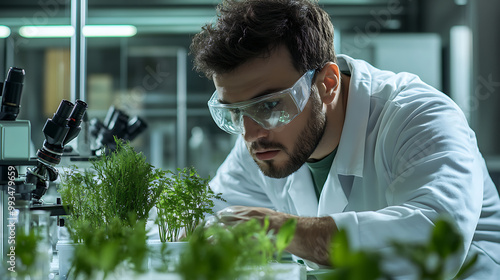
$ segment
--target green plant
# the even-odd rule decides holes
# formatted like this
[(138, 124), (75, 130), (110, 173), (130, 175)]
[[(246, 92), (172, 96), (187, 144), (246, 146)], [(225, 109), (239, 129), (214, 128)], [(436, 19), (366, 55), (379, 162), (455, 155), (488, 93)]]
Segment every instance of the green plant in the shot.
[(255, 268), (265, 266), (272, 260), (275, 255), (281, 256), (282, 250), (287, 247), (295, 232), (296, 220), (291, 220), (287, 221), (277, 234), (269, 230), (269, 223), (267, 219), (262, 223), (257, 220), (253, 219), (247, 222), (238, 224), (231, 227), (226, 227), (219, 224), (214, 224), (207, 227), (200, 226), (196, 228), (189, 241), (188, 249), (182, 254), (177, 269), (178, 273), (185, 279), (198, 279), (213, 280), (236, 279), (241, 276), (251, 273)]
[(216, 194), (209, 188), (209, 179), (204, 179), (199, 176), (194, 168), (185, 168), (183, 169), (178, 169), (178, 173), (168, 172), (171, 176), (166, 182), (166, 186), (156, 204), (158, 215), (156, 221), (159, 227), (160, 240), (163, 242), (170, 241), (176, 241), (183, 228), (187, 238), (193, 233), (195, 228), (204, 218), (206, 214), (213, 214), (214, 199), (222, 200), (221, 194)]
[(288, 219), (280, 228), (277, 234), (276, 235), (276, 240), (275, 245), (276, 249), (277, 259), (279, 262), (282, 258), (282, 253), (291, 242), (294, 236), (296, 230), (297, 224), (297, 220), (295, 219)]
[[(429, 241), (425, 244), (410, 244), (399, 242), (393, 243), (399, 255), (406, 258), (418, 268), (420, 279), (427, 279), (440, 280), (449, 279), (450, 275), (446, 275), (445, 266), (446, 260), (461, 249), (463, 245), (463, 238), (452, 221), (443, 218), (437, 221)], [(468, 262), (464, 264), (456, 276), (458, 278), (470, 269), (477, 259), (477, 254)]]
[(330, 280), (372, 280), (379, 279), (382, 275), (382, 271), (380, 270), (381, 260), (381, 256), (378, 254), (373, 252), (358, 250), (360, 251), (352, 250), (349, 243), (347, 232), (341, 228), (334, 237), (332, 241), (330, 252), (330, 257), (332, 265), (335, 269), (332, 271)]
[(61, 195), (63, 203), (69, 206), (71, 214), (68, 218), (70, 232), (75, 240), (79, 240), (86, 231), (98, 228), (102, 225), (107, 225), (116, 217), (125, 222), (131, 222), (129, 218), (132, 213), (137, 220), (146, 220), (151, 209), (154, 205), (166, 185), (168, 179), (167, 172), (155, 168), (147, 162), (144, 154), (135, 152), (128, 142), (116, 139), (117, 149), (109, 154), (105, 154), (101, 157), (91, 161), (92, 167), (81, 171), (75, 166), (64, 173), (58, 190)]
[(58, 190), (64, 203), (71, 214), (67, 218), (66, 226), (74, 243), (82, 243), (82, 246), (75, 246), (74, 256), (71, 270), (74, 277), (82, 275), (89, 279), (95, 279), (99, 273), (103, 273), (103, 279), (122, 264), (130, 264), (134, 270), (141, 271), (147, 251), (145, 226), (148, 215), (166, 185), (168, 178), (168, 173), (155, 168), (147, 162), (144, 154), (135, 152), (128, 142), (115, 139), (117, 145), (116, 150), (91, 161), (91, 168), (82, 171), (75, 166), (64, 173)]
[[(417, 268), (418, 275), (418, 279), (435, 280), (441, 280), (450, 278), (450, 275), (446, 275), (445, 266), (446, 260), (461, 249), (464, 240), (451, 220), (442, 217), (435, 222), (435, 226), (427, 242), (418, 244), (403, 242), (392, 242), (393, 246), (398, 257), (407, 260)], [(363, 250), (351, 250), (347, 234), (344, 229), (339, 231), (332, 240), (331, 249), (331, 263), (334, 268), (329, 279), (334, 280), (341, 279), (354, 280), (391, 279), (391, 276), (384, 272), (380, 266), (384, 259), (383, 255), (375, 252)], [(456, 276), (458, 278), (470, 269), (476, 261), (477, 255), (468, 262), (464, 264)]]
[(146, 241), (147, 237), (145, 227), (145, 221), (137, 219), (131, 216), (129, 220), (130, 224), (125, 224), (117, 217), (111, 220), (107, 226), (97, 228), (92, 231), (82, 231), (81, 235), (83, 246), (76, 246), (72, 263), (72, 267), (69, 275), (76, 280), (78, 276), (82, 276), (86, 279), (98, 279), (98, 275), (102, 275), (102, 279), (105, 279), (121, 265), (125, 265), (134, 271), (139, 272), (144, 272), (143, 268), (144, 260), (148, 252)]
[(35, 265), (37, 260), (40, 256), (33, 252), (37, 252), (38, 242), (42, 240), (42, 237), (33, 229), (28, 230), (28, 231), (21, 227), (17, 230), (16, 234), (15, 251), (16, 260), (15, 271), (16, 276), (22, 277), (34, 274)]

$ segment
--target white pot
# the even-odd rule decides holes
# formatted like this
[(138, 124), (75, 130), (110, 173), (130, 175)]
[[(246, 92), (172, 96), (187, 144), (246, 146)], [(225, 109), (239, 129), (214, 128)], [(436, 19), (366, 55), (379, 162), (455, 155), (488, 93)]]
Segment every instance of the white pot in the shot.
[(271, 263), (270, 266), (274, 276), (272, 279), (279, 280), (303, 280), (307, 279), (307, 271), (305, 266), (301, 264), (297, 263)]
[(79, 245), (74, 243), (70, 240), (59, 240), (56, 245), (57, 254), (59, 262), (59, 280), (63, 280), (67, 279), (67, 275), (72, 263), (75, 247)]
[(254, 267), (248, 268), (252, 270), (250, 274), (242, 276), (240, 280), (258, 280), (262, 279), (285, 280), (307, 280), (307, 273), (306, 268), (304, 265), (297, 263), (270, 263), (268, 265), (256, 268)]

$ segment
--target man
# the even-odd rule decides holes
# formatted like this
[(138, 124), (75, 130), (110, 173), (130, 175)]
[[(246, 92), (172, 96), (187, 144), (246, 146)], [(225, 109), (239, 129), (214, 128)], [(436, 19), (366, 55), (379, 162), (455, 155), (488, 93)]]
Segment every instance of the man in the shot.
[[(352, 247), (387, 252), (391, 241), (420, 242), (427, 240), (435, 219), (442, 215), (452, 216), (464, 238), (464, 250), (449, 263), (449, 271), (453, 276), (468, 257), (478, 254), (479, 258), (470, 275), (473, 279), (490, 279), (500, 274), (500, 200), (478, 148), (474, 134), (460, 110), (447, 96), (426, 84), (415, 75), (378, 70), (365, 62), (342, 55), (336, 56), (333, 47), (333, 28), (328, 15), (313, 2), (306, 0), (247, 0), (225, 2), (219, 6), (219, 16), (215, 25), (207, 25), (195, 36), (191, 47), (196, 69), (214, 81), (216, 90), (209, 102), (209, 108), (216, 123), (225, 131), (242, 135), (210, 184), (213, 190), (222, 193), (227, 203), (218, 203), (215, 210), (222, 210), (219, 214), (235, 221), (268, 217), (272, 228), (278, 229), (284, 221), (291, 217), (298, 219), (298, 226), (294, 240), (287, 250), (297, 256), (319, 264), (328, 265), (330, 239), (341, 228), (346, 228)], [(394, 275), (403, 275), (410, 271), (396, 262), (384, 268)]]

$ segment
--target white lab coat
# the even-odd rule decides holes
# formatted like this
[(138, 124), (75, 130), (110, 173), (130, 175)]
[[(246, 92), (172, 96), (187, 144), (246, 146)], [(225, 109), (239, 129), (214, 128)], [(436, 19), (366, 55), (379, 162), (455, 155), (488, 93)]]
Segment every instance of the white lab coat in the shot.
[[(305, 165), (287, 178), (277, 179), (266, 177), (251, 158), (241, 136), (210, 184), (215, 193), (221, 192), (228, 203), (216, 202), (216, 211), (230, 205), (262, 206), (301, 216), (331, 216), (339, 227), (347, 230), (351, 246), (356, 249), (371, 249), (387, 251), (391, 240), (400, 240), (406, 242), (420, 242), (427, 240), (435, 219), (441, 214), (448, 214), (455, 220), (464, 239), (464, 252), (450, 263), (450, 273), (456, 273), (466, 257), (478, 252), (479, 256), (473, 275), (468, 279), (499, 279), (500, 271), (500, 201), (497, 191), (488, 174), (485, 163), (478, 149), (474, 132), (470, 129), (464, 116), (455, 103), (444, 94), (424, 83), (416, 75), (378, 70), (364, 61), (356, 60), (344, 55), (338, 55), (339, 69), (351, 71), (351, 77), (345, 122), (336, 156), (318, 202), (309, 169)], [(396, 276), (412, 271), (392, 261), (384, 266)]]

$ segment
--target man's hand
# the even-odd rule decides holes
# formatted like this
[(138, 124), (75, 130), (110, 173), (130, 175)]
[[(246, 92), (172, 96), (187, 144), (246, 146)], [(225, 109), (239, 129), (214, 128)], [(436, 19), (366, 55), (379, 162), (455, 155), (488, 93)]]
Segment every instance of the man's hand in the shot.
[(330, 216), (320, 217), (301, 217), (289, 214), (279, 212), (266, 208), (260, 207), (230, 206), (216, 213), (216, 215), (222, 223), (229, 225), (247, 221), (251, 219), (257, 219), (263, 222), (266, 216), (269, 219), (270, 229), (274, 229), (276, 233), (284, 222), (291, 218), (297, 219), (297, 226), (295, 235), (292, 241), (286, 250), (291, 253), (302, 258), (324, 265), (330, 265), (329, 255), (330, 243), (332, 236), (337, 230), (334, 220)]
[(270, 225), (270, 229), (274, 229), (276, 230), (280, 228), (283, 222), (285, 222), (289, 218), (293, 216), (288, 214), (277, 212), (268, 208), (258, 207), (236, 206), (230, 206), (216, 213), (216, 215), (219, 219), (219, 221), (227, 225), (232, 225), (250, 220), (251, 219), (256, 219), (263, 222), (266, 216), (269, 218)]

